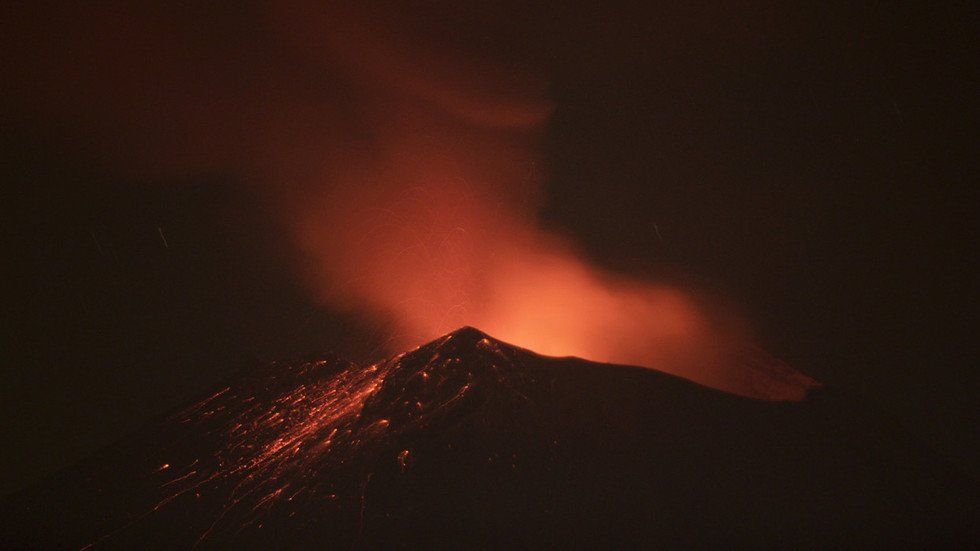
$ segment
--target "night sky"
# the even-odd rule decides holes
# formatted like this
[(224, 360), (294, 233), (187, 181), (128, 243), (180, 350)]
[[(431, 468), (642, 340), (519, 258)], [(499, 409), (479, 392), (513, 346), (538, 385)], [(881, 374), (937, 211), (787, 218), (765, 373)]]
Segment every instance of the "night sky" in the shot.
[[(863, 8), (843, 3), (646, 6), (582, 3), (527, 7), (520, 2), (489, 2), (479, 9), (387, 2), (376, 13), (411, 27), (445, 48), (484, 58), (546, 79), (555, 108), (542, 141), (548, 173), (542, 223), (573, 238), (594, 262), (609, 269), (688, 281), (726, 297), (752, 320), (760, 344), (805, 373), (867, 400), (924, 443), (979, 478), (977, 342), (976, 89), (975, 15), (966, 4)], [(133, 171), (112, 143), (144, 139), (148, 148), (171, 142), (152, 123), (121, 131), (94, 95), (63, 104), (38, 90), (73, 87), (112, 70), (76, 68), (59, 81), (60, 63), (106, 12), (65, 14), (55, 5), (21, 8), (3, 17), (2, 157), (5, 251), (3, 297), (0, 493), (6, 494), (87, 455), (258, 362), (332, 351), (361, 362), (383, 356), (385, 328), (352, 312), (333, 311), (314, 300), (295, 273), (299, 254), (257, 194), (219, 167), (188, 173)], [(260, 2), (213, 7), (161, 8), (170, 26), (204, 26), (202, 50), (227, 60), (252, 59), (267, 37), (249, 32), (262, 13)]]

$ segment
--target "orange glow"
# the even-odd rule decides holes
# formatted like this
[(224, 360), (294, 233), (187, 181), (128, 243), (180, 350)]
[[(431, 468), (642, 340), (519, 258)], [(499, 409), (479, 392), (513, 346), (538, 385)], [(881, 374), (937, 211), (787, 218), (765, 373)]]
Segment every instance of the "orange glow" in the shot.
[(421, 47), (399, 31), (366, 22), (351, 11), (326, 14), (319, 8), (306, 6), (302, 23), (291, 19), (288, 29), (306, 29), (298, 35), (324, 37), (325, 59), (340, 66), (358, 86), (368, 146), (328, 144), (319, 162), (302, 175), (291, 161), (277, 177), (288, 182), (307, 181), (287, 205), (288, 221), (310, 261), (306, 274), (311, 285), (328, 305), (369, 310), (392, 325), (391, 352), (398, 352), (468, 324), (502, 339), (548, 355), (575, 355), (593, 360), (651, 367), (729, 391), (769, 399), (799, 399), (812, 381), (788, 377), (781, 367), (775, 383), (766, 362), (747, 361), (741, 326), (711, 313), (691, 293), (677, 287), (610, 274), (591, 265), (562, 238), (539, 228), (535, 217), (544, 178), (537, 144), (551, 109), (538, 81), (508, 75), (503, 84), (488, 78), (501, 72), (488, 64), (470, 64)]
[[(497, 337), (546, 354), (581, 356), (593, 360), (649, 366), (725, 390), (766, 398), (799, 398), (812, 381), (752, 349), (733, 315), (721, 315), (688, 289), (609, 273), (592, 265), (566, 240), (540, 228), (536, 216), (547, 180), (538, 146), (553, 108), (544, 80), (437, 41), (435, 33), (410, 28), (412, 19), (363, 4), (284, 0), (238, 14), (255, 37), (229, 49), (209, 32), (215, 14), (202, 9), (200, 25), (180, 25), (166, 8), (157, 14), (140, 9), (85, 7), (85, 15), (98, 26), (74, 25), (71, 10), (55, 18), (50, 32), (72, 48), (23, 48), (11, 75), (25, 112), (33, 113), (118, 170), (148, 173), (156, 180), (174, 174), (227, 174), (250, 185), (278, 216), (303, 256), (302, 276), (322, 304), (379, 320), (390, 328), (390, 351), (399, 352), (467, 324)], [(45, 44), (45, 36), (15, 36), (12, 44)]]

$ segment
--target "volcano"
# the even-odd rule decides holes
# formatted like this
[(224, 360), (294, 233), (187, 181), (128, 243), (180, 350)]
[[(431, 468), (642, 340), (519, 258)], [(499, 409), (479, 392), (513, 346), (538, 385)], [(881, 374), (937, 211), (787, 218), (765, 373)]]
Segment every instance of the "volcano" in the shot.
[(977, 485), (904, 436), (899, 428), (831, 388), (815, 387), (800, 401), (765, 401), (728, 394), (650, 369), (544, 356), (498, 341), (474, 328), (463, 328), (407, 353), (365, 368), (333, 357), (302, 362), (269, 364), (250, 370), (208, 396), (48, 480), (8, 498), (2, 506), (0, 542), (7, 548), (248, 548), (503, 547), (718, 546), (735, 544), (795, 547), (862, 543), (912, 545), (977, 543)]

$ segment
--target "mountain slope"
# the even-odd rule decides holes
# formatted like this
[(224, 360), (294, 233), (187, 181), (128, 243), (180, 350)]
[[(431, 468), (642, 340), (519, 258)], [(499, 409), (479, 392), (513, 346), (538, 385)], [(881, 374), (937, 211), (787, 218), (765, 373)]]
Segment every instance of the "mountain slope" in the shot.
[(413, 351), (367, 368), (334, 359), (267, 366), (253, 371), (209, 397), (37, 487), (5, 501), (0, 541), (8, 546), (126, 548), (276, 548), (572, 546), (648, 545), (697, 547), (730, 544), (797, 546), (864, 543), (924, 544), (977, 542), (977, 488), (857, 405), (822, 388), (800, 402), (768, 402), (734, 396), (648, 369), (598, 364), (572, 358), (549, 358), (500, 342), (472, 328), (463, 328)]

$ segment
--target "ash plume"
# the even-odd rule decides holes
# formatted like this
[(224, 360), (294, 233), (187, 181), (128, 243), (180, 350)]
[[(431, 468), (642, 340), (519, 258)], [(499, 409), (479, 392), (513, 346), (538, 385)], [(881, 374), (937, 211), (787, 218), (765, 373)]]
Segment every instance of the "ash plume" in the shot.
[(816, 383), (750, 346), (744, 324), (689, 290), (609, 272), (589, 263), (567, 238), (542, 229), (536, 219), (547, 175), (538, 145), (553, 109), (544, 79), (510, 69), (500, 60), (464, 54), (393, 4), (374, 9), (303, 0), (249, 3), (233, 6), (109, 3), (81, 7), (33, 5), (13, 8), (4, 42), (3, 69), (10, 77), (3, 94), (16, 116), (23, 116), (109, 170), (136, 176), (178, 176), (200, 172), (230, 174), (264, 201), (288, 231), (303, 260), (296, 271), (324, 306), (355, 311), (383, 322), (390, 328), (391, 351), (400, 351), (467, 324), (539, 352), (656, 368), (725, 390), (768, 399), (799, 399)]

